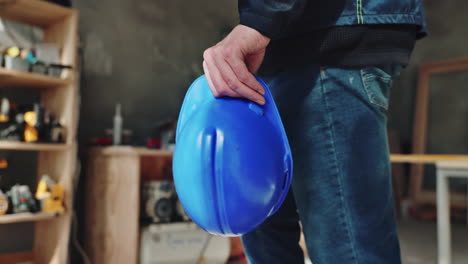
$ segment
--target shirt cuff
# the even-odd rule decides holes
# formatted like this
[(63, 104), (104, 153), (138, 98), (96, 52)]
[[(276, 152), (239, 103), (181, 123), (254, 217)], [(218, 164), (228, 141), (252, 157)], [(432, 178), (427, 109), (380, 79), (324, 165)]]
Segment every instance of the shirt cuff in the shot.
[(248, 12), (249, 11), (245, 11), (240, 13), (240, 24), (247, 26), (254, 29), (258, 31), (262, 34), (272, 39), (276, 39), (280, 38), (283, 30), (282, 23), (276, 19), (274, 20), (270, 18), (261, 16), (257, 14)]

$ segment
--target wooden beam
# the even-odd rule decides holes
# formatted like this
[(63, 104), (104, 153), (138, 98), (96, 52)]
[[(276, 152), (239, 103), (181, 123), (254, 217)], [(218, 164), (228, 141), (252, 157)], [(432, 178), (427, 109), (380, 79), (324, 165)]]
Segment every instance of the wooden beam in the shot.
[(455, 161), (460, 162), (468, 162), (468, 155), (442, 155), (422, 154), (391, 154), (390, 157), (392, 163), (400, 163), (423, 164), (434, 164), (438, 162), (446, 161), (455, 162)]
[(107, 147), (94, 147), (90, 150), (93, 155), (99, 155), (113, 156), (118, 155), (122, 156), (129, 155), (148, 156), (159, 157), (172, 157), (173, 151), (169, 150), (155, 149), (151, 149), (143, 147), (121, 146), (111, 146)]
[(0, 17), (15, 21), (20, 23), (24, 23), (42, 27), (45, 28), (59, 22), (68, 16), (72, 15), (75, 11), (69, 8), (63, 7), (56, 4), (45, 2), (47, 1), (29, 0), (0, 0)]
[(463, 57), (453, 58), (449, 59), (436, 61), (420, 64), (420, 71), (426, 72), (430, 74), (434, 74), (452, 72), (467, 70), (468, 66), (468, 56)]
[[(418, 83), (416, 95), (413, 129), (413, 143), (412, 154), (422, 154), (426, 152), (427, 135), (428, 117), (430, 102), (430, 79), (432, 75), (444, 73), (461, 71), (465, 70), (468, 71), (468, 57), (460, 57), (450, 59), (430, 62), (422, 64), (419, 67)], [(411, 166), (409, 195), (414, 201), (419, 193), (424, 191), (423, 188), (424, 167), (421, 163), (434, 163), (431, 161), (427, 162), (411, 162), (416, 164)]]
[(57, 215), (53, 213), (36, 213), (24, 212), (26, 213), (21, 213), (4, 215), (0, 216), (0, 224), (5, 224), (23, 222), (31, 222), (47, 220), (53, 219), (58, 216)]

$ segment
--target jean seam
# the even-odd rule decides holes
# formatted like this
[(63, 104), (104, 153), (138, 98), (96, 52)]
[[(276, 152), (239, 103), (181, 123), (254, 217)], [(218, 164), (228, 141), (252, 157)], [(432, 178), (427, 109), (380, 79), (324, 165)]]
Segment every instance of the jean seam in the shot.
[(331, 143), (331, 152), (333, 157), (334, 169), (336, 169), (337, 180), (338, 184), (341, 208), (344, 213), (342, 215), (345, 219), (342, 224), (345, 228), (349, 238), (350, 246), (352, 254), (351, 258), (354, 259), (354, 263), (357, 264), (358, 262), (358, 255), (355, 246), (354, 235), (349, 225), (351, 223), (351, 219), (349, 217), (349, 210), (344, 199), (342, 177), (342, 173), (338, 164), (338, 159), (336, 151), (335, 136), (336, 135), (332, 116), (331, 111), (327, 98), (327, 92), (324, 84), (325, 82), (324, 78), (329, 77), (325, 74), (320, 74), (321, 90), (323, 95), (323, 99), (326, 113), (327, 123), (328, 130)]

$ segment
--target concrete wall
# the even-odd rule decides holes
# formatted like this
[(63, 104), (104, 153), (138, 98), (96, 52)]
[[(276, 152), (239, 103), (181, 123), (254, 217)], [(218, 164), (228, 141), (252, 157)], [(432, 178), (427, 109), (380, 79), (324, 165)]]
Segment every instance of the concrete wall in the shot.
[(115, 102), (122, 103), (124, 127), (134, 130), (135, 138), (140, 139), (138, 143), (142, 143), (151, 132), (151, 127), (159, 121), (170, 118), (177, 118), (179, 108), (186, 90), (193, 79), (202, 74), (202, 53), (205, 48), (216, 43), (224, 32), (228, 31), (237, 21), (237, 1), (225, 0), (199, 0), (195, 1), (179, 0), (141, 0), (137, 1), (123, 0), (81, 0), (75, 2), (75, 7), (79, 9), (81, 17), (80, 28), (83, 47), (83, 65), (81, 91), (82, 101), (79, 137), (84, 144), (90, 137), (104, 135), (104, 128), (111, 128)]
[[(445, 1), (425, 0), (424, 3), (426, 12), (429, 36), (417, 43), (410, 65), (394, 83), (389, 114), (389, 127), (398, 131), (402, 140), (404, 151), (411, 151), (411, 147), (414, 105), (417, 81), (418, 65), (425, 62), (452, 58), (462, 56), (468, 56), (468, 37), (466, 29), (468, 22), (468, 2), (464, 1), (450, 0)], [(468, 130), (467, 122), (468, 118), (468, 92), (467, 85), (468, 71), (463, 73), (442, 74), (431, 79), (431, 98), (428, 127), (427, 153), (468, 154), (468, 142), (466, 138)], [(435, 189), (435, 166), (425, 166), (424, 187), (430, 189)], [(466, 191), (466, 180), (453, 180), (451, 184), (452, 189)]]
[[(418, 42), (412, 57), (411, 64), (401, 75), (395, 82), (392, 93), (390, 112), (389, 127), (396, 129), (399, 133), (404, 143), (409, 144), (411, 140), (412, 134), (413, 111), (417, 81), (418, 64), (426, 62), (468, 55), (468, 36), (466, 33), (466, 25), (468, 25), (468, 16), (465, 15), (468, 11), (468, 2), (464, 1), (450, 0), (445, 1), (425, 0), (424, 2), (426, 13), (429, 32), (429, 36)], [(457, 79), (445, 78), (444, 83), (446, 93), (453, 94), (453, 98), (464, 98), (449, 88), (457, 85)], [(446, 130), (462, 130), (463, 122), (455, 122)], [(440, 111), (431, 113), (431, 115), (435, 115), (449, 117), (451, 112), (441, 109)]]
[[(172, 1), (156, 0), (145, 0), (136, 2), (127, 0), (104, 0), (100, 1), (82, 0), (75, 2), (75, 7), (80, 10), (81, 18), (80, 28), (83, 47), (82, 101), (79, 137), (83, 144), (92, 136), (104, 135), (104, 128), (111, 128), (114, 104), (120, 101), (123, 105), (124, 123), (126, 128), (132, 129), (141, 143), (150, 133), (151, 126), (158, 121), (169, 118), (176, 118), (186, 88), (194, 78), (202, 73), (201, 62), (203, 49), (214, 43), (237, 21), (236, 1), (224, 0)], [(424, 0), (430, 35), (418, 43), (412, 58), (411, 64), (394, 83), (390, 113), (389, 126), (398, 130), (404, 143), (409, 144), (411, 140), (414, 100), (417, 77), (417, 65), (422, 62), (468, 55), (466, 28), (468, 21), (468, 2), (452, 0), (442, 1)]]

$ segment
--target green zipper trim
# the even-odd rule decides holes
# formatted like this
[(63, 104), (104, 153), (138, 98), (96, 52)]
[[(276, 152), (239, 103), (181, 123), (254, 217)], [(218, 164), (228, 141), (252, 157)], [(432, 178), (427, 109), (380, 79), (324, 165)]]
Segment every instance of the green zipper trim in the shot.
[(359, 9), (359, 0), (356, 0), (356, 9), (357, 23), (360, 24)]
[(364, 22), (364, 20), (362, 10), (362, 0), (357, 0), (356, 6), (357, 14), (357, 20), (358, 24), (363, 24)]

